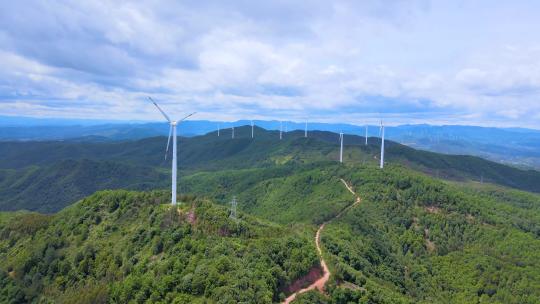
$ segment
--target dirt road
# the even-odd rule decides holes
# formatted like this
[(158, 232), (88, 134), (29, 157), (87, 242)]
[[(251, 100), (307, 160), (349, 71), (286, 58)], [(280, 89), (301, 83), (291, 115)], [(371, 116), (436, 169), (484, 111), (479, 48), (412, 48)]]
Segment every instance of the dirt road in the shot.
[(333, 218), (327, 221), (320, 225), (316, 233), (315, 238), (315, 242), (318, 253), (320, 259), (320, 263), (323, 271), (323, 275), (318, 279), (310, 285), (302, 289), (301, 289), (287, 297), (283, 303), (284, 304), (289, 304), (295, 299), (297, 295), (304, 293), (308, 291), (316, 289), (320, 292), (324, 292), (324, 287), (328, 280), (330, 276), (330, 272), (324, 259), (322, 255), (322, 252), (320, 244), (320, 236), (326, 224), (337, 218), (341, 217), (347, 211), (360, 203), (361, 199), (354, 191), (351, 186), (350, 187), (344, 179), (340, 179), (345, 186), (355, 197), (355, 202), (349, 206), (344, 209)]

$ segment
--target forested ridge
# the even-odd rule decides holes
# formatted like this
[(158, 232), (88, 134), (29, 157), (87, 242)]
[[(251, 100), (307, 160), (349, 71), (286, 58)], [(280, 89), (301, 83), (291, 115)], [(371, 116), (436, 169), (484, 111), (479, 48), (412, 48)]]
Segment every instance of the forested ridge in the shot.
[[(0, 210), (18, 210), (23, 209), (49, 213), (56, 212), (68, 205), (99, 190), (112, 189), (146, 190), (164, 188), (168, 181), (166, 176), (171, 171), (164, 157), (165, 137), (155, 137), (135, 141), (95, 142), (46, 141), (42, 142), (0, 142)], [(283, 140), (279, 140), (278, 132), (255, 128), (255, 139), (250, 138), (251, 128), (241, 127), (235, 130), (235, 139), (230, 138), (230, 130), (223, 130), (219, 138), (215, 132), (202, 136), (179, 139), (179, 164), (181, 178), (203, 172), (210, 174), (227, 170), (269, 168), (285, 164), (307, 164), (316, 162), (337, 161), (339, 134), (319, 131), (310, 132), (308, 139), (303, 137), (303, 132), (294, 131), (285, 133)], [(418, 150), (390, 141), (386, 141), (386, 158), (389, 162), (402, 164), (408, 167), (440, 178), (465, 182), (482, 180), (486, 183), (492, 183), (540, 193), (540, 172), (532, 170), (523, 170), (488, 161), (477, 157), (440, 154)], [(380, 148), (380, 138), (369, 138), (366, 146), (364, 136), (345, 135), (344, 159), (346, 163), (363, 164), (377, 164)], [(42, 200), (33, 200), (38, 196)]]
[[(537, 303), (540, 278), (540, 200), (538, 195), (489, 185), (447, 182), (431, 178), (399, 165), (389, 165), (383, 171), (371, 165), (352, 164), (344, 165), (324, 161), (302, 164), (294, 162), (258, 168), (198, 173), (183, 177), (179, 188), (183, 194), (180, 213), (170, 212), (167, 191), (155, 192), (106, 191), (97, 193), (53, 215), (22, 212), (1, 214), (0, 219), (0, 275), (4, 287), (0, 294), (11, 302), (42, 301), (68, 302), (76, 297), (83, 302), (143, 303), (168, 302), (249, 303), (278, 303), (285, 297), (287, 286), (310, 271), (319, 264), (313, 238), (317, 225), (334, 216), (354, 201), (354, 196), (345, 189), (339, 178), (349, 182), (363, 201), (326, 226), (322, 234), (323, 254), (332, 273), (325, 295), (313, 292), (300, 295), (294, 303), (529, 303)], [(228, 203), (233, 195), (238, 197), (239, 222), (229, 218)]]
[(240, 213), (238, 220), (230, 219), (228, 210), (207, 200), (190, 196), (180, 197), (184, 205), (178, 211), (170, 206), (163, 192), (142, 193), (122, 191), (99, 192), (53, 216), (30, 213), (21, 213), (0, 222), (0, 279), (3, 283), (0, 292), (0, 302), (17, 303), (35, 302), (88, 303), (159, 303), (230, 303), (247, 302), (270, 303), (279, 301), (284, 295), (282, 290), (295, 279), (306, 273), (319, 263), (311, 239), (312, 228), (295, 223), (285, 227)]
[[(471, 189), (467, 187), (450, 185), (422, 176), (399, 167), (393, 167), (383, 171), (375, 169), (357, 170), (340, 170), (344, 177), (349, 179), (362, 199), (362, 204), (325, 228), (322, 238), (326, 256), (333, 271), (335, 286), (330, 288), (330, 298), (312, 294), (300, 296), (298, 303), (396, 303), (540, 303), (540, 297), (540, 197), (536, 195), (501, 189)], [(519, 197), (517, 201), (498, 199), (510, 194)]]

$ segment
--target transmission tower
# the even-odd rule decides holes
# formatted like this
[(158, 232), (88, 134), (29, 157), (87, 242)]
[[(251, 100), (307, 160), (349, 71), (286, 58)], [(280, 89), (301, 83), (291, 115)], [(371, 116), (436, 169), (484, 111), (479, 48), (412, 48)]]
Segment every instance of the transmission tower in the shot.
[(233, 198), (231, 202), (230, 218), (231, 218), (236, 221), (237, 219), (237, 203), (236, 196), (233, 196)]

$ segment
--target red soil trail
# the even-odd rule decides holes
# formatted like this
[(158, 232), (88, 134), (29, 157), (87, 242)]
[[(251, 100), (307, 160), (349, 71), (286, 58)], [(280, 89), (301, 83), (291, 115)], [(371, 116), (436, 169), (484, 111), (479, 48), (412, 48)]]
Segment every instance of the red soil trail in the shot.
[(356, 198), (354, 203), (344, 209), (333, 218), (327, 221), (320, 225), (316, 233), (315, 238), (315, 242), (319, 257), (320, 257), (320, 263), (323, 271), (323, 275), (318, 279), (310, 285), (306, 287), (295, 292), (288, 297), (284, 300), (283, 304), (289, 304), (295, 299), (297, 295), (304, 293), (308, 291), (316, 289), (323, 294), (324, 290), (324, 287), (328, 280), (330, 276), (330, 272), (324, 259), (322, 255), (322, 252), (320, 244), (320, 236), (322, 231), (327, 223), (342, 216), (346, 212), (350, 209), (359, 204), (361, 201), (360, 197), (355, 193), (351, 186), (344, 180), (340, 179), (343, 184), (344, 184), (348, 191), (352, 193)]

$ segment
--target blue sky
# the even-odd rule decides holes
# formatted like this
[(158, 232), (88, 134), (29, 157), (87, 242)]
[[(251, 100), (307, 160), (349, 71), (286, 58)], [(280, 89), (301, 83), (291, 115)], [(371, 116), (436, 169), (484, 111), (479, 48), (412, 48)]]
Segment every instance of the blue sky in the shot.
[(463, 124), (498, 126), (540, 127), (540, 1), (377, 1), (358, 1), (242, 1), (15, 1), (2, 3), (0, 17), (0, 115), (141, 120), (161, 119), (159, 114), (144, 98), (151, 94), (173, 117), (197, 110), (199, 119), (233, 120), (240, 119), (277, 119), (356, 123), (373, 123), (382, 118), (390, 124), (412, 123)]

